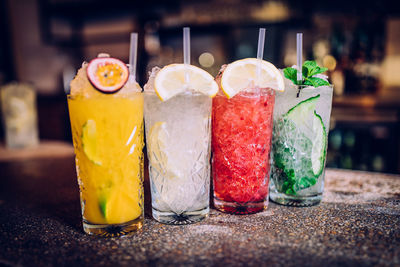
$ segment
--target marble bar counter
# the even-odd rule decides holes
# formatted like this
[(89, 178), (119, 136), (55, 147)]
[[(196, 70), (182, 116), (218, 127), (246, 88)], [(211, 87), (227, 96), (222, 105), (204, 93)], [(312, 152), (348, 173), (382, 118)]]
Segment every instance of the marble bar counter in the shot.
[[(210, 216), (200, 223), (183, 226), (172, 226), (161, 224), (151, 219), (149, 198), (145, 202), (146, 216), (143, 229), (134, 235), (110, 239), (87, 235), (82, 231), (78, 188), (75, 172), (73, 153), (70, 147), (65, 152), (37, 158), (30, 156), (19, 157), (14, 154), (12, 158), (0, 157), (0, 266), (207, 266), (396, 266), (400, 266), (400, 176), (375, 173), (330, 169), (326, 171), (325, 191), (323, 201), (320, 205), (303, 208), (281, 206), (270, 202), (267, 211), (252, 215), (230, 215), (211, 209)], [(144, 193), (149, 194), (148, 182)]]

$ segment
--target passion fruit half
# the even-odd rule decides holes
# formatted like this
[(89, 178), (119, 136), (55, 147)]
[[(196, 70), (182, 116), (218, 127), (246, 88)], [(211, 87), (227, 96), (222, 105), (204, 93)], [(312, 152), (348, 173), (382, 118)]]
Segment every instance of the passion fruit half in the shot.
[(92, 85), (98, 90), (103, 93), (109, 93), (109, 94), (118, 92), (125, 84), (127, 82), (129, 75), (129, 71), (127, 66), (121, 61), (115, 58), (98, 57), (94, 59), (88, 64), (87, 71), (87, 76)]

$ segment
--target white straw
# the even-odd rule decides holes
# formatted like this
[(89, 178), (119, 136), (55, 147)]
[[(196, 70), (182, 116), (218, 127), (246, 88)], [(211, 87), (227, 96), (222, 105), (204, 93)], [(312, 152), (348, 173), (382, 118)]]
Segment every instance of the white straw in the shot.
[(297, 33), (296, 43), (297, 45), (297, 80), (299, 84), (302, 80), (302, 50), (303, 43), (302, 39), (303, 35), (302, 33)]
[(264, 28), (260, 28), (259, 31), (258, 45), (257, 54), (258, 63), (257, 66), (257, 79), (258, 81), (261, 73), (260, 62), (263, 58), (264, 47), (265, 41), (265, 37), (266, 29)]
[(138, 34), (136, 33), (131, 33), (130, 38), (130, 47), (129, 62), (130, 80), (132, 81), (136, 81), (136, 73), (137, 55), (138, 38)]
[[(190, 28), (188, 27), (184, 27), (183, 30), (183, 47), (184, 65), (186, 66), (190, 65)], [(189, 80), (189, 74), (186, 70), (185, 73), (185, 82), (187, 85), (190, 81)]]
[(184, 60), (184, 64), (190, 65), (190, 28), (188, 27), (184, 27), (183, 30), (183, 36)]
[(258, 46), (257, 55), (257, 59), (263, 59), (264, 45), (265, 41), (265, 37), (266, 29), (264, 28), (260, 28), (259, 31)]

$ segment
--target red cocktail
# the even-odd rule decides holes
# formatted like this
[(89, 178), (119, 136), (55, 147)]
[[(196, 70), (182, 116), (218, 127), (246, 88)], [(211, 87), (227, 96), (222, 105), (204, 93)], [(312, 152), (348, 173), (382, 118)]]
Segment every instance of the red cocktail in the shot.
[(230, 99), (220, 93), (213, 99), (212, 116), (212, 147), (213, 155), (212, 166), (214, 193), (214, 206), (221, 211), (238, 214), (249, 214), (264, 210), (268, 202), (268, 194), (270, 163), (270, 154), (272, 131), (272, 125), (275, 96), (275, 90), (268, 88), (259, 89), (253, 88), (240, 92)]

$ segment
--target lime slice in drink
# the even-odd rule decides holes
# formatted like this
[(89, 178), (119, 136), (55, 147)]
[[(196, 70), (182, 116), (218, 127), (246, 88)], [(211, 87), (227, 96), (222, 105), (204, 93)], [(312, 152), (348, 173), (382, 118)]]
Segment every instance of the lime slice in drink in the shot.
[(98, 203), (99, 201), (99, 206), (101, 214), (105, 219), (106, 217), (107, 201), (107, 197), (103, 194), (102, 193), (99, 197)]
[(129, 187), (122, 185), (110, 187), (108, 192), (104, 192), (100, 195), (99, 200), (99, 206), (102, 216), (106, 219), (107, 223), (114, 224), (122, 223), (127, 222), (136, 218), (140, 216), (141, 212), (140, 204), (138, 199), (133, 195), (129, 193)]
[(83, 125), (82, 132), (82, 142), (83, 150), (86, 155), (90, 161), (91, 161), (97, 165), (102, 165), (99, 154), (97, 143), (97, 139), (96, 124), (94, 120), (89, 120)]

